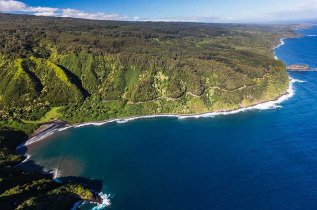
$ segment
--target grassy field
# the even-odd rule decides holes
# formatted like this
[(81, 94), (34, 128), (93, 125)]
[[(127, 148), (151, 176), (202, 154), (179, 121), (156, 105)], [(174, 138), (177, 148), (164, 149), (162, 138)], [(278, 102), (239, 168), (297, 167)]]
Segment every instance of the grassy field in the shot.
[(59, 107), (52, 107), (50, 111), (45, 114), (45, 116), (44, 116), (38, 120), (34, 121), (28, 120), (21, 120), (25, 123), (30, 123), (37, 124), (47, 122), (49, 121), (58, 119), (61, 115), (61, 113), (57, 112), (63, 107), (61, 106)]

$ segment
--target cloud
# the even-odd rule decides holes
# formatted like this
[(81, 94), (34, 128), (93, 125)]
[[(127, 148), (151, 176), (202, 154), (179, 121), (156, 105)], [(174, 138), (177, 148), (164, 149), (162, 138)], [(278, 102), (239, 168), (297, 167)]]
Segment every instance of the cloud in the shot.
[(32, 12), (45, 13), (49, 13), (56, 12), (60, 9), (56, 8), (44, 7), (30, 7), (28, 6), (24, 3), (19, 1), (11, 0), (0, 0), (0, 11), (13, 12), (11, 11), (22, 12)]
[(33, 14), (36, 16), (58, 16), (58, 13), (56, 13), (51, 11), (49, 12), (37, 12)]
[(295, 7), (286, 10), (282, 10), (274, 12), (268, 13), (268, 17), (273, 18), (278, 18), (283, 20), (290, 19), (310, 19), (317, 18), (317, 1), (311, 1), (299, 5)]
[(233, 17), (229, 17), (223, 18), (211, 16), (190, 16), (186, 17), (182, 17), (166, 18), (153, 19), (152, 21), (156, 21), (173, 22), (197, 22), (214, 23), (229, 22), (233, 22), (238, 21)]
[(46, 12), (50, 13), (51, 12), (56, 12), (60, 10), (58, 8), (42, 7), (26, 7), (25, 11), (28, 12), (40, 12), (40, 13), (44, 12), (42, 13)]
[(0, 10), (3, 11), (25, 11), (25, 10), (27, 7), (25, 3), (17, 1), (11, 0), (7, 1), (9, 0), (0, 0)]
[(114, 14), (110, 14), (99, 12), (87, 12), (75, 9), (69, 9), (71, 8), (64, 9), (60, 8), (42, 7), (35, 7), (29, 6), (22, 2), (13, 0), (0, 0), (0, 11), (9, 12), (21, 12), (30, 13), (37, 16), (49, 16), (64, 17), (81, 18), (85, 19), (102, 20), (125, 20), (129, 19), (129, 17), (124, 15)]
[(81, 18), (85, 19), (104, 20), (123, 20), (128, 19), (128, 16), (124, 16), (116, 14), (110, 14), (98, 12), (98, 13), (91, 12), (87, 12), (74, 9), (69, 9), (69, 8), (67, 9), (61, 9), (61, 17), (66, 17)]
[[(210, 23), (233, 22), (250, 22), (252, 19), (238, 19), (231, 17), (200, 16), (177, 17), (167, 18), (159, 18), (155, 19), (136, 17), (131, 17), (124, 15), (103, 13), (101, 12), (90, 12), (69, 8), (36, 7), (27, 5), (23, 2), (16, 0), (0, 0), (0, 11), (7, 12), (16, 12), (32, 14), (38, 16), (46, 16), (67, 17), (88, 19), (101, 20), (123, 20), (146, 21), (154, 21), (177, 22), (205, 22)], [(292, 20), (296, 20), (312, 19), (317, 18), (317, 0), (307, 2), (299, 5), (295, 7), (284, 10), (281, 10), (264, 14), (260, 14), (256, 17), (252, 18), (253, 22), (277, 21)]]
[(35, 7), (29, 6), (21, 1), (11, 0), (0, 0), (0, 11), (9, 12), (21, 12), (30, 13), (37, 16), (46, 16), (67, 17), (98, 20), (123, 20), (146, 21), (154, 21), (177, 22), (230, 22), (235, 20), (231, 18), (207, 17), (201, 16), (181, 17), (167, 18), (152, 19), (136, 17), (131, 17), (124, 15), (114, 14), (110, 14), (99, 12), (88, 12), (75, 9), (67, 8), (62, 8), (40, 7)]

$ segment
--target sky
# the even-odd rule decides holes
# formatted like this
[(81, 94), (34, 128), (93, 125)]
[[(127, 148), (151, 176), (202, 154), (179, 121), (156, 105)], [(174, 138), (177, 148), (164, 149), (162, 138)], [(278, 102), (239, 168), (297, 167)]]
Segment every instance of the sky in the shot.
[(0, 0), (0, 12), (33, 14), (39, 16), (47, 16), (68, 17), (89, 19), (102, 20), (121, 20), (144, 21), (171, 21), (194, 22), (279, 22), (293, 20), (317, 19), (317, 0), (223, 0), (88, 0), (16, 0)]

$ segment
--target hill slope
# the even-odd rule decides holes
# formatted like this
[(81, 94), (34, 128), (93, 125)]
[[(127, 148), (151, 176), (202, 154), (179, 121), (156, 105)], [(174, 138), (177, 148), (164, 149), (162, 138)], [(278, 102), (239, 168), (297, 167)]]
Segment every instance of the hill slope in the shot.
[(1, 55), (0, 72), (0, 110), (2, 110), (2, 120), (14, 119), (35, 120), (40, 118), (53, 107), (61, 106), (62, 119), (72, 122), (95, 121), (118, 117), (164, 113), (187, 114), (208, 112), (224, 109), (234, 109), (240, 106), (248, 106), (263, 101), (273, 99), (285, 92), (288, 86), (288, 78), (284, 62), (273, 59), (273, 48), (284, 34), (293, 34), (289, 26), (185, 23), (122, 22), (110, 21), (97, 21), (63, 18), (54, 18), (1, 14), (0, 19), (0, 51)]

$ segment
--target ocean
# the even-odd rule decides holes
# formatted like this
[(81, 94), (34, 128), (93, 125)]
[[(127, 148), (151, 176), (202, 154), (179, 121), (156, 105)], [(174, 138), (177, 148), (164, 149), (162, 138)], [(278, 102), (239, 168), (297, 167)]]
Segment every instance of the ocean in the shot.
[[(293, 209), (317, 209), (317, 72), (289, 72), (289, 76), (294, 79), (292, 89), (294, 93), (292, 97), (286, 98), (279, 104), (271, 104), (230, 114), (210, 115), (196, 118), (163, 117), (139, 119), (128, 121), (112, 122), (97, 126), (91, 125), (63, 130), (47, 137), (43, 140), (28, 146), (27, 154), (31, 156), (21, 167), (26, 167), (33, 164), (41, 169), (48, 170), (57, 169), (57, 180), (73, 180), (85, 183), (97, 192), (101, 192), (105, 202), (102, 206), (85, 202), (78, 205), (78, 209), (150, 209), (154, 210), (183, 209)], [(297, 31), (306, 35), (304, 37), (284, 40), (284, 44), (275, 50), (276, 56), (287, 64), (309, 64), (311, 68), (317, 68), (317, 36), (317, 26), (310, 29)]]
[(294, 39), (289, 39), (283, 40), (284, 44), (280, 47), (275, 49), (275, 53), (277, 58), (283, 60), (286, 65), (288, 66), (292, 64), (297, 64), (301, 65), (308, 64), (311, 69), (317, 69), (317, 48), (316, 50), (317, 42), (317, 27), (315, 26), (309, 29), (297, 30), (296, 33), (302, 34), (306, 36)]

